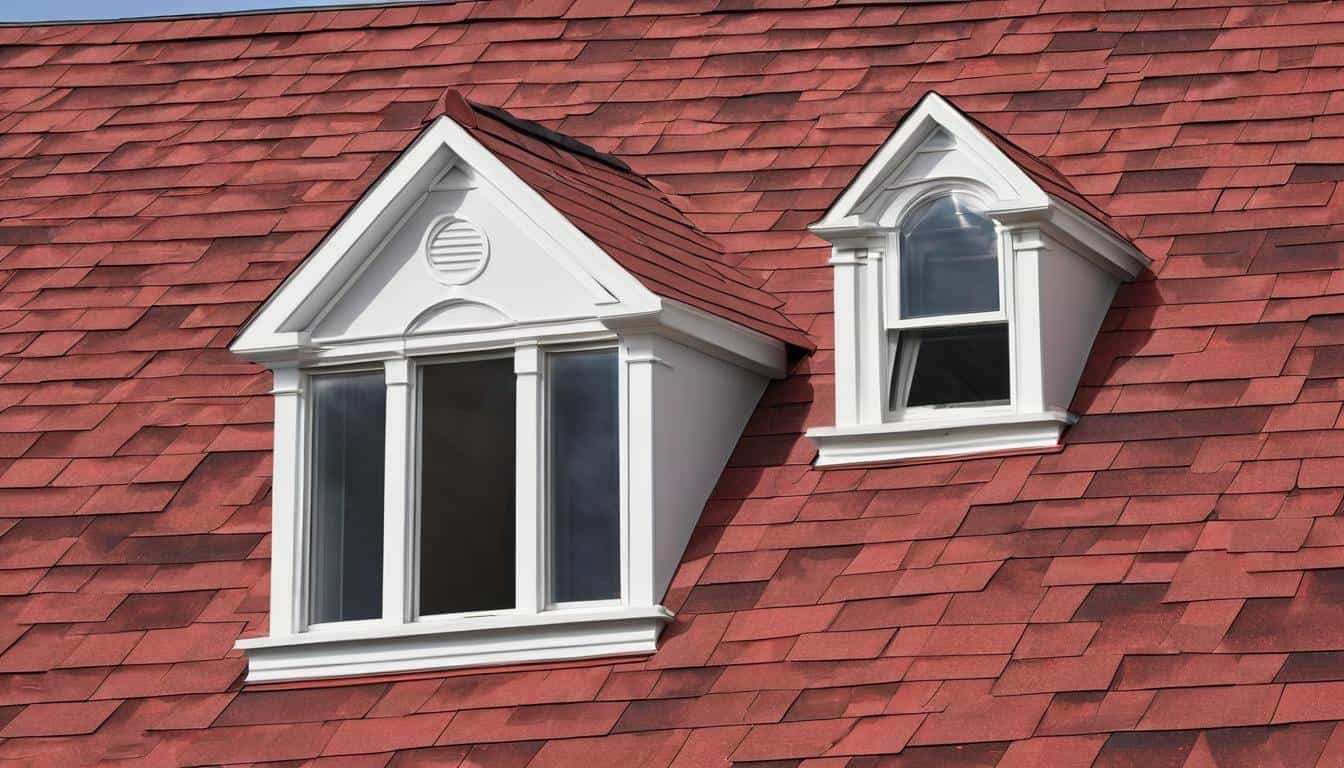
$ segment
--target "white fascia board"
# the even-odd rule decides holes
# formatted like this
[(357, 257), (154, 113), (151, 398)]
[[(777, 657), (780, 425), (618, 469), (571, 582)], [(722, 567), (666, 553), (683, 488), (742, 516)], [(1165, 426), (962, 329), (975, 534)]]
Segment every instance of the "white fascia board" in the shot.
[(604, 325), (617, 334), (650, 333), (684, 344), (716, 358), (721, 359), (773, 379), (783, 378), (786, 372), (787, 357), (786, 346), (783, 342), (723, 318), (669, 298), (660, 298), (660, 307), (656, 312), (602, 318)]
[(1072, 246), (1071, 250), (1093, 261), (1123, 281), (1132, 280), (1151, 265), (1151, 259), (1134, 245), (1101, 226), (1090, 216), (1068, 203), (1052, 196), (1047, 222), (1048, 228), (1053, 236)]
[(302, 264), (275, 291), (229, 347), (237, 355), (258, 362), (294, 357), (310, 342), (306, 332), (320, 310), (333, 300), (410, 208), (432, 187), (441, 175), (460, 161), (517, 206), (540, 230), (548, 233), (568, 258), (559, 258), (578, 277), (610, 296), (594, 303), (610, 306), (611, 312), (658, 311), (659, 299), (469, 133), (447, 116), (440, 116), (412, 143)]
[(989, 452), (1051, 448), (1058, 444), (1064, 429), (1076, 420), (1076, 416), (1061, 410), (1049, 410), (1039, 413), (968, 416), (962, 415), (871, 425), (811, 428), (805, 435), (818, 445), (818, 457), (815, 463), (819, 467), (886, 462), (909, 459), (954, 456)]
[(956, 138), (958, 151), (969, 151), (990, 165), (1016, 190), (1016, 198), (997, 201), (996, 208), (1044, 209), (1049, 203), (1046, 193), (971, 122), (940, 95), (931, 91), (923, 97), (819, 221), (809, 227), (810, 231), (827, 240), (866, 231), (871, 233), (874, 222), (865, 221), (861, 211), (864, 200), (880, 189), (884, 181), (903, 166), (935, 128), (941, 128)]
[[(290, 356), (308, 341), (305, 333), (284, 332), (284, 328), (302, 305), (316, 299), (332, 299), (357, 268), (357, 264), (347, 267), (348, 274), (336, 274), (346, 256), (368, 235), (378, 229), (390, 229), (401, 216), (395, 209), (407, 210), (414, 202), (406, 199), (412, 187), (428, 188), (436, 177), (452, 165), (454, 158), (447, 149), (444, 129), (437, 121), (415, 141), (365, 194), (310, 255), (296, 268), (267, 300), (230, 345), (231, 352), (261, 362), (287, 352)], [(416, 189), (413, 194), (417, 199), (424, 189)]]
[(234, 647), (245, 652), (249, 663), (246, 682), (253, 683), (359, 676), (462, 667), (566, 660), (653, 653), (660, 632), (673, 615), (666, 609), (656, 606), (553, 610), (531, 615), (502, 614), (491, 616), (428, 620), (396, 626), (376, 621), (353, 626), (239, 640)]

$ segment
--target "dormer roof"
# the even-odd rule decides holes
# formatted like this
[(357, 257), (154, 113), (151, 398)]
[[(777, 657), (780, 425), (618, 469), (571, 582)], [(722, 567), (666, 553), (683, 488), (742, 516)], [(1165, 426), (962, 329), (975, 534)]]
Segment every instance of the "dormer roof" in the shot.
[(577, 140), (515, 116), (505, 110), (468, 101), (456, 89), (448, 89), (440, 100), (441, 114), (461, 126), (650, 291), (660, 296), (680, 301), (802, 349), (815, 348), (804, 332), (781, 312), (782, 300), (761, 288), (762, 281), (729, 264), (721, 245), (702, 232), (668, 199), (668, 195), (621, 160)]
[(1149, 264), (1149, 259), (1118, 230), (1108, 214), (1079, 192), (1069, 179), (1052, 166), (1018, 146), (932, 90), (909, 111), (818, 222), (811, 226), (812, 231), (829, 239), (891, 226), (893, 217), (899, 217), (903, 191), (937, 178), (948, 184), (964, 184), (984, 189), (992, 211), (1007, 218), (1040, 215), (1082, 240), (1082, 247), (1125, 277), (1132, 278)]

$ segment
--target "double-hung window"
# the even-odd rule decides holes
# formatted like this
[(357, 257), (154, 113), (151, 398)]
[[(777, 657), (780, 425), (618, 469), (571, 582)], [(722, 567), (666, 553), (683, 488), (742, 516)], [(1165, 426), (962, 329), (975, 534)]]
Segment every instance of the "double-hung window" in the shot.
[(1061, 174), (973, 120), (936, 94), (927, 94), (907, 116), (811, 231), (830, 242), (835, 291), (835, 423), (807, 431), (818, 447), (818, 465), (832, 466), (991, 452), (1053, 450), (1076, 417), (1069, 410), (1090, 349), (1120, 281), (1134, 278), (1149, 262)]
[[(519, 422), (519, 390), (513, 354), (412, 361), (414, 413), (409, 482), (415, 519), (407, 549), (408, 587), (405, 606), (385, 606), (382, 588), (384, 568), (403, 565), (383, 562), (386, 384), (380, 369), (309, 373), (311, 398), (309, 434), (311, 462), (308, 502), (307, 623), (312, 629), (374, 619), (404, 611), (414, 620), (482, 616), (514, 612), (529, 603), (528, 591), (542, 590), (546, 607), (619, 601), (621, 548), (618, 367), (615, 347), (544, 351), (541, 417), (529, 423)], [(544, 520), (538, 561), (519, 562), (518, 444), (541, 446)]]
[(973, 196), (952, 192), (924, 202), (906, 218), (900, 231), (895, 260), (888, 261), (889, 280), (895, 280), (897, 289), (887, 294), (898, 297), (896, 310), (888, 320), (888, 343), (892, 361), (888, 409), (897, 416), (914, 417), (953, 407), (1009, 405), (1011, 399), (1010, 338), (996, 228)]

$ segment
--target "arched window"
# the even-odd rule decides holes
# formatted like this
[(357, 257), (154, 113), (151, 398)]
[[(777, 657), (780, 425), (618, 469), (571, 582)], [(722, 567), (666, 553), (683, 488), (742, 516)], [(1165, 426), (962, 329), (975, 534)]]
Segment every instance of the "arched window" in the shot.
[(890, 325), (893, 363), (888, 406), (893, 413), (904, 413), (910, 409), (1009, 404), (1011, 396), (1008, 327), (1003, 309), (999, 252), (995, 226), (972, 197), (954, 192), (927, 201), (910, 212), (901, 223), (896, 263), (899, 270), (898, 311)]
[(1000, 307), (999, 272), (995, 228), (972, 198), (962, 194), (954, 193), (935, 198), (916, 208), (902, 224), (899, 246), (900, 278), (900, 314), (903, 319), (997, 311)]

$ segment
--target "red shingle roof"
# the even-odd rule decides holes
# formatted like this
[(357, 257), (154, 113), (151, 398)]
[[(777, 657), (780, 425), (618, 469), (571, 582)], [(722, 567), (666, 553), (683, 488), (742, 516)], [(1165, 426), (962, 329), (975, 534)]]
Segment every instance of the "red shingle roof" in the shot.
[(503, 110), (470, 103), (456, 89), (447, 90), (436, 110), (457, 122), (653, 293), (675, 299), (809, 351), (816, 347), (806, 334), (778, 310), (783, 301), (761, 289), (760, 282), (726, 263), (721, 247), (705, 235), (669, 202), (666, 195), (620, 160), (529, 121), (520, 120)]
[[(1130, 11), (1080, 3), (799, 4), (758, 9), (730, 0), (499, 1), (0, 30), (0, 578), (0, 758), (17, 765), (576, 766), (863, 768), (906, 766), (1337, 765), (1344, 761), (1344, 549), (1341, 408), (1344, 398), (1344, 216), (1340, 4), (1190, 4)], [(721, 249), (721, 258), (784, 300), (783, 313), (820, 347), (768, 390), (706, 511), (666, 601), (678, 614), (657, 654), (646, 659), (242, 690), (235, 638), (266, 631), (271, 382), (224, 349), (237, 328), (417, 133), (448, 86), (619, 156)], [(1049, 165), (1154, 258), (1153, 275), (1120, 290), (1073, 404), (1082, 417), (1056, 453), (817, 472), (803, 430), (832, 418), (829, 249), (806, 232), (908, 109), (931, 88)]]

